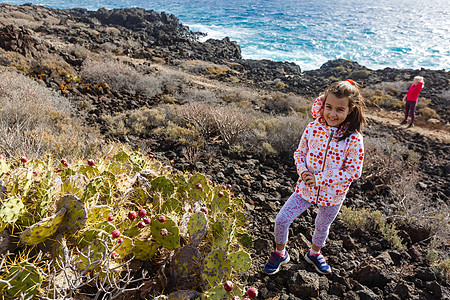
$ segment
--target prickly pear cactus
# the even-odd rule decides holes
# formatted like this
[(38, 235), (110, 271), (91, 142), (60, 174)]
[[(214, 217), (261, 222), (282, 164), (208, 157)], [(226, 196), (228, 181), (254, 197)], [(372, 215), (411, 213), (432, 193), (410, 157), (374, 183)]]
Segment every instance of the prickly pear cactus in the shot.
[(120, 151), (114, 155), (112, 159), (115, 161), (119, 162), (124, 163), (129, 161), (130, 157), (127, 153), (123, 151)]
[(246, 252), (241, 250), (233, 253), (228, 254), (227, 258), (230, 265), (236, 272), (244, 272), (248, 271), (251, 267), (251, 259), (250, 255)]
[(151, 183), (152, 189), (153, 189), (161, 193), (166, 198), (171, 196), (174, 192), (174, 185), (172, 181), (163, 175), (152, 180)]
[(3, 230), (5, 226), (9, 223), (15, 223), (21, 215), (25, 212), (24, 207), (24, 205), (20, 199), (21, 198), (15, 197), (17, 196), (13, 196), (9, 198), (0, 202), (0, 229)]
[(222, 249), (214, 249), (206, 256), (202, 264), (201, 271), (201, 275), (204, 285), (208, 288), (212, 287), (223, 281), (225, 278), (229, 278), (231, 271), (231, 267), (227, 259), (227, 255), (226, 250)]
[(171, 279), (178, 289), (195, 289), (201, 283), (201, 279), (199, 275), (200, 271), (200, 263), (203, 259), (201, 252), (195, 247), (188, 245), (186, 245), (175, 250), (173, 255), (171, 259), (169, 271)]
[(7, 270), (1, 277), (2, 280), (9, 281), (12, 287), (9, 289), (5, 282), (0, 283), (0, 291), (9, 295), (15, 297), (19, 298), (19, 296), (22, 292), (27, 297), (25, 298), (30, 298), (39, 294), (41, 285), (43, 281), (43, 277), (42, 272), (37, 266), (29, 262), (17, 262), (7, 267)]
[(136, 172), (140, 172), (143, 168), (144, 167), (146, 162), (141, 153), (134, 152), (129, 155), (129, 159), (130, 161), (133, 165), (133, 171)]
[(58, 200), (56, 204), (57, 209), (59, 210), (66, 207), (67, 212), (64, 219), (61, 229), (62, 230), (69, 233), (73, 233), (82, 228), (86, 224), (87, 216), (87, 211), (85, 203), (80, 200), (79, 198), (74, 195), (65, 195)]
[(197, 212), (197, 213), (192, 214), (188, 223), (188, 227), (190, 238), (191, 244), (196, 247), (200, 242), (202, 238), (206, 233), (208, 229), (208, 221), (205, 213), (201, 212)]
[(214, 240), (213, 241), (213, 247), (218, 248), (225, 248), (229, 237), (229, 235), (231, 228), (231, 224), (230, 224), (228, 219), (223, 218), (216, 220), (212, 225), (212, 232)]
[(229, 206), (230, 202), (230, 195), (228, 191), (229, 190), (222, 190), (218, 187), (214, 189), (213, 193), (213, 198), (211, 204), (211, 212), (215, 213), (219, 212), (223, 212)]
[(132, 251), (132, 252), (136, 259), (143, 260), (147, 260), (153, 257), (153, 256), (156, 252), (157, 251), (159, 246), (155, 243), (153, 242), (149, 239), (135, 239), (134, 242), (134, 247)]
[(64, 194), (73, 194), (78, 196), (81, 197), (84, 190), (89, 182), (89, 180), (84, 175), (80, 174), (74, 174), (76, 175), (72, 175), (65, 180), (61, 188), (61, 193)]
[(98, 205), (91, 208), (90, 208), (88, 212), (87, 223), (96, 223), (101, 222), (107, 220), (107, 218), (113, 214), (112, 212), (112, 208), (106, 205)]
[(20, 243), (27, 245), (36, 245), (44, 241), (55, 233), (58, 229), (64, 220), (67, 209), (63, 207), (55, 214), (36, 223), (22, 232), (20, 236)]
[(233, 282), (234, 286), (232, 292), (228, 292), (224, 289), (224, 285), (222, 281), (216, 285), (203, 293), (200, 298), (202, 300), (224, 300), (233, 299), (234, 296), (239, 296), (244, 295), (244, 287), (240, 284), (237, 282)]
[(195, 200), (198, 201), (205, 201), (208, 195), (210, 194), (211, 190), (208, 184), (208, 182), (207, 178), (203, 175), (199, 173), (195, 173), (188, 181), (189, 185), (189, 196)]
[(120, 257), (124, 257), (131, 253), (133, 249), (134, 248), (132, 239), (128, 237), (124, 236), (121, 236), (121, 243), (118, 242), (118, 239), (115, 240), (116, 245), (114, 245), (113, 251), (120, 255)]
[(86, 246), (75, 260), (75, 264), (79, 270), (83, 271), (84, 270), (88, 271), (93, 270), (102, 263), (104, 257), (106, 257), (106, 247), (102, 244), (101, 239), (95, 239), (94, 241)]
[[(180, 240), (179, 229), (174, 221), (168, 218), (163, 222), (159, 221), (158, 217), (154, 217), (151, 222), (151, 232), (156, 242), (166, 248), (170, 250), (180, 247)], [(162, 234), (163, 229), (167, 229), (167, 235)]]
[(161, 212), (169, 212), (173, 211), (179, 213), (181, 213), (183, 209), (182, 203), (176, 198), (172, 197), (167, 199), (166, 199), (162, 205), (161, 210)]

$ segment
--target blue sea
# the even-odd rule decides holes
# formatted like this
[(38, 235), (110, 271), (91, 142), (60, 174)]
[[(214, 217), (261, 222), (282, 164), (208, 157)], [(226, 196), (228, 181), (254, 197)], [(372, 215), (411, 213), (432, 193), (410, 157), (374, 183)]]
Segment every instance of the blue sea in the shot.
[(354, 0), (350, 1), (338, 0), (173, 0), (31, 0), (23, 1), (7, 0), (6, 3), (18, 5), (28, 3), (55, 8), (68, 8), (81, 7), (89, 10), (138, 7), (173, 14), (179, 18), (180, 22), (192, 30), (207, 33), (206, 39), (211, 38), (221, 39), (227, 36), (238, 43), (241, 47), (243, 58), (250, 59), (265, 59), (294, 62), (304, 70), (318, 69), (326, 61), (339, 58), (350, 59), (371, 69), (382, 69), (386, 67), (419, 69), (421, 68), (450, 70), (450, 0), (419, 1), (415, 0)]

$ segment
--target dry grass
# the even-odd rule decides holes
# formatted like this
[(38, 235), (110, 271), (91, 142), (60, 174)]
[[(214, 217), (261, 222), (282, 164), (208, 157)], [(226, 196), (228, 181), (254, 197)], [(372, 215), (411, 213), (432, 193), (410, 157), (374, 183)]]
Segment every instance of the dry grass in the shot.
[(0, 73), (1, 78), (0, 85), (0, 152), (9, 156), (15, 156), (26, 155), (30, 157), (39, 157), (49, 152), (62, 156), (70, 155), (83, 157), (97, 151), (101, 140), (95, 131), (84, 127), (71, 118), (72, 108), (68, 100), (55, 94), (51, 91), (26, 76), (3, 69)]

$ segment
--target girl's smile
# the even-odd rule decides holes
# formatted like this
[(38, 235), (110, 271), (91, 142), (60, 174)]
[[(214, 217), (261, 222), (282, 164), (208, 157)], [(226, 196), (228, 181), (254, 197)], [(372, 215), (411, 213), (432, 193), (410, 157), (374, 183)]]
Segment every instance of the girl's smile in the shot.
[(339, 127), (345, 120), (350, 112), (348, 104), (349, 102), (348, 97), (344, 97), (340, 98), (336, 97), (333, 93), (329, 93), (326, 98), (325, 102), (323, 115), (328, 126)]

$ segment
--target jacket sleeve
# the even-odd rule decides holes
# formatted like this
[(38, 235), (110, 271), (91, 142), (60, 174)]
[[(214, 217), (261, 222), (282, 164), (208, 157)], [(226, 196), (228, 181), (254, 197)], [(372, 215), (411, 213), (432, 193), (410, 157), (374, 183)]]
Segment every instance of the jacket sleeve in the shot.
[(296, 166), (298, 175), (301, 177), (301, 174), (306, 171), (308, 171), (306, 161), (306, 156), (308, 152), (308, 134), (310, 130), (311, 126), (310, 122), (303, 133), (298, 147), (294, 153), (294, 159)]
[(348, 151), (341, 168), (339, 169), (331, 169), (315, 174), (316, 184), (318, 186), (336, 186), (338, 190), (340, 185), (347, 183), (349, 184), (357, 179), (361, 176), (362, 172), (364, 153), (363, 139), (361, 134), (357, 133), (352, 135), (348, 137), (350, 140), (348, 146)]
[(316, 119), (323, 116), (323, 115), (324, 95), (320, 95), (315, 101), (312, 106), (311, 113), (313, 117), (314, 118)]

